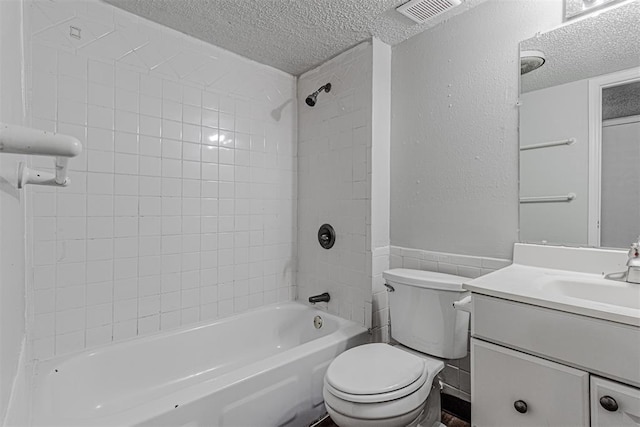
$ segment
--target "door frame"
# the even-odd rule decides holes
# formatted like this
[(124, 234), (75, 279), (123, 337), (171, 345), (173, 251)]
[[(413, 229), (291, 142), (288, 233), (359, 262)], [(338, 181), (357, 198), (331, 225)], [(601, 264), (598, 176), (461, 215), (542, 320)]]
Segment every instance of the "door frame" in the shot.
[(640, 66), (616, 72), (595, 77), (589, 80), (588, 108), (589, 138), (588, 196), (588, 246), (599, 247), (601, 242), (600, 229), (601, 207), (601, 164), (602, 142), (602, 93), (603, 89), (636, 81), (640, 81)]

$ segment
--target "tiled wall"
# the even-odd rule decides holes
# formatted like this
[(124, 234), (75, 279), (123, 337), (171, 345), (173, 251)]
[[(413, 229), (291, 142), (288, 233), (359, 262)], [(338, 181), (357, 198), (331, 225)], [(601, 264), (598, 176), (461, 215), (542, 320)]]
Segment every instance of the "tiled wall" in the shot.
[[(67, 188), (30, 187), (29, 244), (32, 263), (28, 302), (33, 357), (42, 358), (212, 318), (228, 316), (256, 306), (294, 298), (296, 206), (296, 82), (292, 76), (253, 62), (96, 1), (70, 2), (37, 0), (26, 3), (32, 66), (29, 81), (33, 127), (74, 135), (84, 143), (84, 154), (70, 162), (72, 184)], [(34, 167), (51, 168), (50, 158), (33, 161)], [(362, 205), (351, 206), (349, 212), (364, 214)]]
[[(406, 268), (438, 272), (457, 275), (471, 278), (475, 278), (507, 266), (511, 264), (511, 260), (494, 258), (461, 255), (391, 246), (390, 268)], [(444, 384), (444, 392), (461, 398), (470, 402), (470, 352), (465, 358), (454, 360), (448, 360), (441, 375), (441, 379)]]
[[(331, 93), (320, 93), (316, 106), (312, 108), (299, 102), (298, 197), (298, 298), (305, 301), (311, 295), (329, 291), (332, 300), (325, 307), (331, 312), (369, 326), (372, 300), (371, 275), (371, 201), (370, 166), (372, 102), (372, 42), (364, 42), (301, 76), (298, 81), (298, 99), (302, 99), (329, 81), (332, 85)], [(331, 223), (337, 234), (335, 246), (330, 250), (323, 249), (317, 242), (317, 230), (324, 223)]]

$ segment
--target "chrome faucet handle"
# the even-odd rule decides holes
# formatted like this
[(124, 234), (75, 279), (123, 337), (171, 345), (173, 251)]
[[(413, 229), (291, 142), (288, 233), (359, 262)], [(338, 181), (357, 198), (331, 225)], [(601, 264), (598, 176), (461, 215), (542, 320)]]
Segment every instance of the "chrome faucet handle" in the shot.
[(637, 243), (633, 243), (630, 248), (628, 254), (628, 260), (626, 265), (629, 267), (640, 267), (640, 245)]

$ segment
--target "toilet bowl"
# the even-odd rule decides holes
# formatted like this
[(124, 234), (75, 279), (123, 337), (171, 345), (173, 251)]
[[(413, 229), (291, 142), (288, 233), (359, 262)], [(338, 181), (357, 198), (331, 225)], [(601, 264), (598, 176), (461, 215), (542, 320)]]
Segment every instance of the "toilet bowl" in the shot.
[(406, 269), (392, 269), (383, 273), (388, 288), (391, 335), (400, 344), (395, 346), (382, 343), (368, 344), (353, 348), (339, 355), (328, 367), (324, 380), (323, 395), (327, 412), (339, 427), (429, 427), (440, 426), (440, 397), (439, 382), (433, 381), (445, 365), (439, 358), (455, 359), (466, 356), (469, 313), (457, 311), (452, 303), (463, 298), (467, 292), (461, 288), (465, 278), (439, 273)]
[[(385, 344), (367, 344), (343, 353), (332, 362), (325, 376), (323, 394), (327, 410), (333, 421), (341, 427), (401, 427), (415, 425), (425, 417), (426, 405), (434, 384), (434, 378), (445, 367), (442, 361), (424, 356), (419, 356), (409, 350)], [(439, 403), (434, 415), (439, 419)]]

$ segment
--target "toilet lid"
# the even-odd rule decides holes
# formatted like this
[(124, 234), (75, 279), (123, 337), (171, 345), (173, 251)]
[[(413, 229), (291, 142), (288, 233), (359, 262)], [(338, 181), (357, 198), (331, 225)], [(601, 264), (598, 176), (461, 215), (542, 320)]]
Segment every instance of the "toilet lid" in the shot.
[[(423, 377), (425, 372), (425, 361), (419, 357), (386, 344), (368, 344), (353, 348), (340, 354), (330, 365), (327, 371), (325, 379), (328, 384), (340, 392), (355, 395), (370, 395), (388, 393), (407, 387)], [(419, 387), (423, 384), (415, 384)]]

